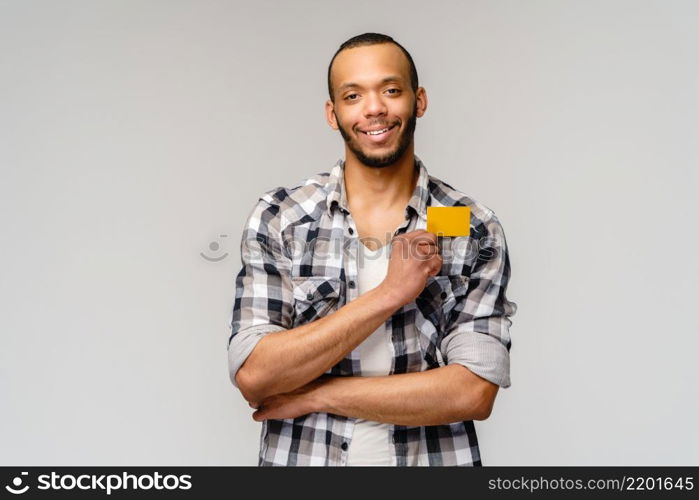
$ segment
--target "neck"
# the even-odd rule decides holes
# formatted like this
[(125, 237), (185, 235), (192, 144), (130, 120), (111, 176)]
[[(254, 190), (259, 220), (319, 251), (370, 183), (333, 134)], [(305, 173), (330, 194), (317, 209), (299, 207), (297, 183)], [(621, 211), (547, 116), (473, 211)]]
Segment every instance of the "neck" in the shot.
[(407, 205), (414, 191), (417, 180), (417, 173), (414, 167), (415, 163), (412, 143), (402, 157), (392, 165), (380, 168), (369, 167), (363, 164), (352, 154), (347, 149), (344, 175), (346, 194), (350, 210), (359, 211), (386, 211), (397, 208), (401, 210)]

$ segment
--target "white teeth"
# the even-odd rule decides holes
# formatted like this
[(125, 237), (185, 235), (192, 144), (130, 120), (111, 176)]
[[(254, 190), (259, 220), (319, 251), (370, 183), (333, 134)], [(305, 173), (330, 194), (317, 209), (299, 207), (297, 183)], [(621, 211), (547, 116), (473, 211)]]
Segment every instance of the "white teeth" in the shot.
[(374, 131), (369, 131), (365, 132), (366, 134), (371, 135), (377, 135), (385, 132), (389, 129), (387, 128), (383, 128), (385, 129)]

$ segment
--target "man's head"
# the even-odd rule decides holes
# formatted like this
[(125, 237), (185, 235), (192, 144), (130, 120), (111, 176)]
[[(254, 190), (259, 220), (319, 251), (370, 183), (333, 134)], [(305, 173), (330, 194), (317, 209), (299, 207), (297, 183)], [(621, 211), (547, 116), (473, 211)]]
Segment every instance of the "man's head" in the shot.
[(352, 154), (362, 163), (370, 167), (379, 168), (392, 165), (408, 152), (412, 152), (413, 137), (417, 118), (423, 115), (427, 104), (425, 89), (418, 86), (418, 77), (411, 55), (389, 36), (373, 33), (366, 33), (350, 39), (343, 43), (333, 57), (328, 68), (328, 89), (330, 98), (326, 103), (326, 117), (331, 127), (339, 130), (347, 146), (348, 154)]

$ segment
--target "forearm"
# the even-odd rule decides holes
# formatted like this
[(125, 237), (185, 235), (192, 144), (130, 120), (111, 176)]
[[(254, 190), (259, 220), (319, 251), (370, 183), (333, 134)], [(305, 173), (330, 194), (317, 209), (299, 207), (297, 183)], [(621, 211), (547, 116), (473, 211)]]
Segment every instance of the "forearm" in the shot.
[(259, 401), (272, 395), (289, 392), (319, 377), (345, 357), (393, 314), (399, 306), (393, 297), (387, 294), (381, 286), (367, 292), (331, 314), (305, 325), (286, 331), (269, 333), (259, 341), (236, 375), (236, 380), (244, 396), (250, 401)]
[(319, 411), (380, 422), (411, 426), (438, 425), (467, 420), (481, 420), (487, 417), (489, 412), (487, 391), (491, 390), (480, 378), (461, 365), (450, 365), (426, 371), (377, 377), (334, 377), (316, 390), (314, 395)]

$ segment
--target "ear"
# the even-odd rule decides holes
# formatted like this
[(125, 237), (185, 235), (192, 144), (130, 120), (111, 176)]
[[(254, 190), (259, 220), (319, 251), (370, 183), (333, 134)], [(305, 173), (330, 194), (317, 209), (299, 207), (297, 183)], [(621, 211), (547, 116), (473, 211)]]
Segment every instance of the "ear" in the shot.
[(423, 87), (418, 87), (416, 91), (416, 117), (422, 117), (427, 109), (428, 100), (427, 96), (426, 91)]
[(337, 118), (334, 109), (334, 104), (329, 98), (325, 104), (325, 110), (326, 120), (331, 128), (338, 131)]

